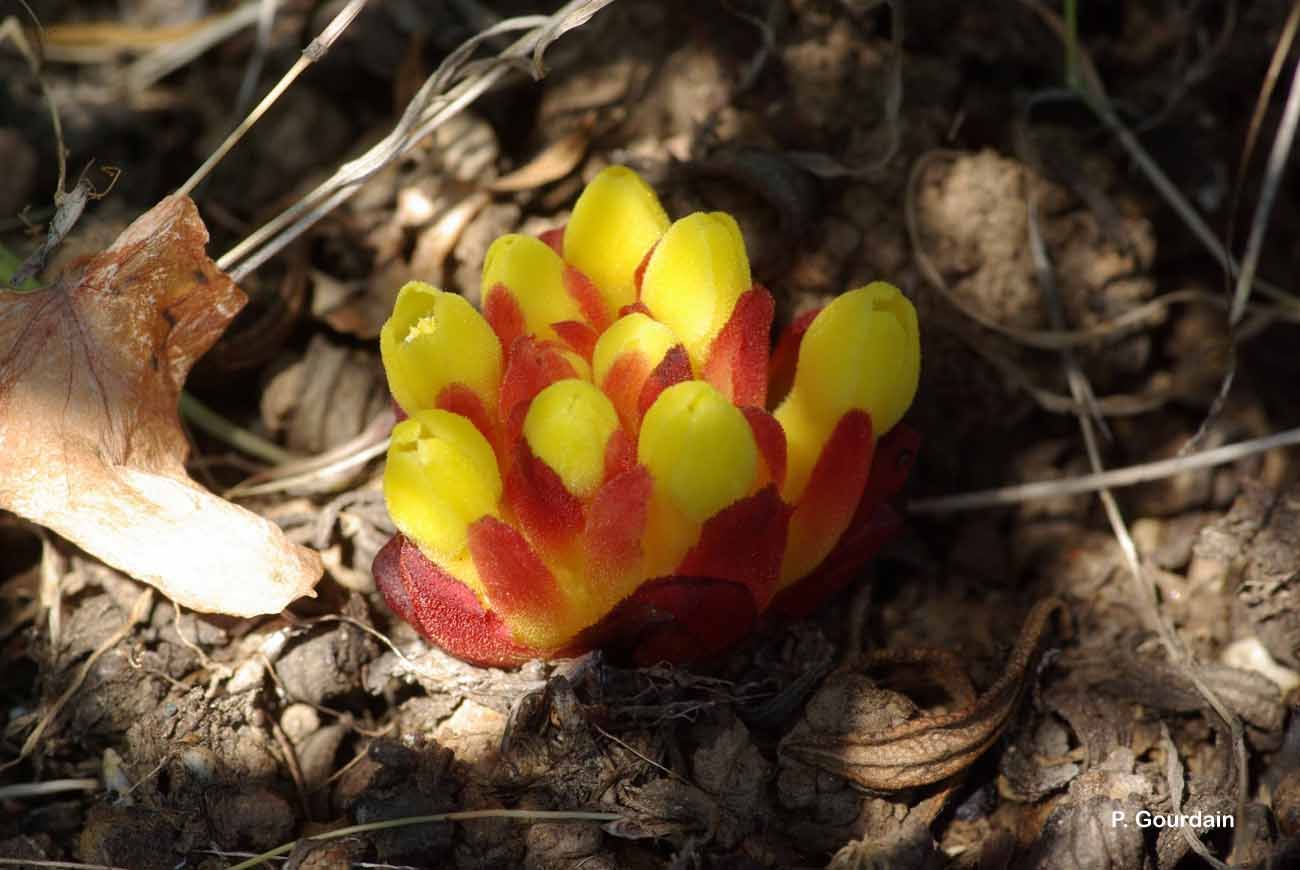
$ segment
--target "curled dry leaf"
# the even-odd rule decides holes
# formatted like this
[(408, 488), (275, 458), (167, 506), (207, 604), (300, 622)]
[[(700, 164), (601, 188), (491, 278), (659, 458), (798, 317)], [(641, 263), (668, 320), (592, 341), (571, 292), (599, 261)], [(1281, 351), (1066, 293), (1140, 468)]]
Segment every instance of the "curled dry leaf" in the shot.
[[(1010, 721), (1033, 678), (1040, 655), (1040, 644), (1049, 627), (1052, 615), (1066, 609), (1062, 601), (1050, 597), (1037, 603), (1027, 618), (1002, 676), (979, 697), (973, 698), (968, 679), (962, 673), (942, 674), (951, 694), (964, 704), (954, 712), (922, 715), (882, 729), (846, 735), (791, 732), (781, 743), (781, 753), (845, 778), (869, 790), (886, 792), (929, 785), (951, 777), (966, 769), (995, 742)], [(866, 657), (868, 662), (921, 661), (929, 656), (922, 651), (899, 651)]]
[(29, 293), (0, 292), (0, 507), (44, 525), (111, 565), (154, 586), (180, 604), (202, 611), (246, 615), (278, 612), (293, 599), (309, 593), (323, 571), (318, 555), (289, 542), (277, 526), (202, 489), (186, 475), (183, 464), (188, 446), (179, 424), (177, 398), (190, 367), (216, 340), (245, 301), (244, 295), (204, 254), (207, 232), (188, 197), (169, 197), (134, 222), (108, 249), (69, 268), (54, 285)]

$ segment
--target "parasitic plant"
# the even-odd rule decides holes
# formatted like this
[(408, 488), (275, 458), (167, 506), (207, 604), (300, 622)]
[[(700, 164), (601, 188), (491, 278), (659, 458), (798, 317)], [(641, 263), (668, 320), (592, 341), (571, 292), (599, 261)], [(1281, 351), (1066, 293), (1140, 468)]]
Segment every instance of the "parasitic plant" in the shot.
[(617, 165), (601, 172), (583, 191), (566, 226), (537, 237), (506, 235), (485, 255), (481, 315), (463, 298), (415, 281), (403, 287), (380, 339), (384, 366), (403, 419), (394, 427), (384, 479), (385, 496), (398, 533), (380, 552), (373, 566), (377, 585), (392, 608), (433, 642), (470, 663), (503, 666), (610, 645), (631, 647), (638, 661), (687, 661), (715, 655), (745, 635), (765, 612), (802, 616), (844, 584), (898, 528), (899, 518), (887, 501), (905, 481), (918, 438), (899, 422), (917, 390), (920, 356), (916, 311), (898, 289), (881, 281), (854, 290), (797, 319), (771, 352), (773, 298), (753, 280), (738, 223), (726, 213), (696, 213), (671, 223), (653, 192), (635, 172)]

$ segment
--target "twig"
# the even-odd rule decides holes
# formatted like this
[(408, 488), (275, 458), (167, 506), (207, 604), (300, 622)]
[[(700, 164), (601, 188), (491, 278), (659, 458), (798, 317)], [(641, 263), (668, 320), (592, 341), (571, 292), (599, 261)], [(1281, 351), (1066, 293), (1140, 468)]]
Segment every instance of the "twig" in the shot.
[(388, 434), (391, 430), (394, 417), (391, 409), (380, 413), (362, 432), (348, 441), (318, 456), (301, 459), (272, 469), (232, 488), (223, 495), (227, 498), (244, 497), (309, 487), (318, 480), (332, 478), (386, 452), (389, 444)]
[[(282, 727), (275, 717), (268, 717), (268, 725), (284, 759), (285, 765), (289, 772), (299, 801), (299, 807), (305, 820), (312, 821), (313, 817), (306, 791), (305, 784), (296, 748), (285, 733)], [(271, 662), (263, 655), (264, 665), (286, 697), (291, 697), (284, 687)]]
[(341, 615), (328, 614), (306, 621), (305, 624), (312, 625), (328, 622), (340, 622), (350, 625), (367, 634), (388, 648), (409, 672), (419, 677), (423, 677), (427, 679), (436, 679), (436, 675), (425, 670), (415, 661), (409, 657), (389, 638), (377, 629), (354, 618)]
[[(1180, 71), (1174, 84), (1167, 88), (1161, 106), (1140, 125), (1139, 130), (1144, 131), (1152, 129), (1169, 117), (1193, 86), (1205, 80), (1230, 43), (1236, 29), (1239, 0), (1224, 0), (1220, 2), (1206, 3), (1202, 0), (1192, 0), (1180, 11), (1185, 20), (1192, 18), (1198, 7), (1219, 8), (1222, 25), (1212, 41), (1207, 45), (1201, 40), (1196, 40), (1202, 49), (1198, 56), (1188, 61), (1188, 43), (1194, 39), (1183, 38), (1170, 66)], [(1184, 28), (1194, 34), (1195, 28), (1189, 25)]]
[[(186, 637), (182, 629), (182, 611), (179, 603), (172, 601), (173, 611), (173, 626), (181, 643), (199, 659), (200, 665), (204, 670), (213, 670), (214, 663), (200, 646), (198, 641), (199, 633), (197, 616), (191, 621), (195, 623), (195, 640)], [(228, 671), (229, 667), (223, 664), (218, 667)]]
[(722, 6), (725, 11), (754, 27), (760, 35), (760, 45), (749, 60), (742, 67), (737, 78), (736, 93), (744, 93), (753, 86), (776, 46), (776, 27), (773, 21), (785, 12), (785, 4), (779, 0), (770, 0), (766, 18), (739, 9), (727, 0), (723, 0)]
[(694, 788), (694, 784), (688, 781), (678, 773), (649, 757), (622, 739), (607, 731), (594, 721), (589, 724), (599, 734), (615, 743), (647, 764), (661, 771), (669, 777)]
[[(1074, 413), (1079, 407), (1072, 397), (1038, 386), (1028, 372), (1009, 356), (996, 349), (991, 342), (983, 341), (979, 335), (958, 331), (955, 336), (964, 343), (968, 349), (995, 368), (1012, 386), (1025, 392), (1044, 410), (1053, 413)], [(1131, 416), (1146, 413), (1159, 408), (1175, 395), (1172, 390), (1151, 390), (1145, 394), (1118, 394), (1096, 398), (1091, 404), (1091, 409), (1104, 416)]]
[[(359, 503), (364, 507), (371, 505), (387, 517), (386, 512), (383, 508), (384, 496), (381, 490), (362, 488), (345, 492), (331, 500), (322, 508), (314, 526), (310, 543), (314, 549), (325, 550), (329, 545), (333, 529), (344, 509)], [(390, 527), (390, 533), (395, 530)]]

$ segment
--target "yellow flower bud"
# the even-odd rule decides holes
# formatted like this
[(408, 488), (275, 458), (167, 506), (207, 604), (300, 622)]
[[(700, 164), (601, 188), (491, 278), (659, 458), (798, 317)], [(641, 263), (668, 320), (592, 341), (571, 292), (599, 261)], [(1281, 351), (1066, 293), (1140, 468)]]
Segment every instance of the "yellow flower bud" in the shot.
[(748, 495), (755, 484), (758, 464), (757, 446), (745, 416), (715, 388), (703, 381), (688, 381), (674, 385), (663, 391), (646, 413), (638, 440), (638, 460), (648, 468), (655, 482), (656, 496), (662, 495), (693, 522), (702, 523), (723, 508)]
[(693, 214), (672, 224), (650, 258), (643, 278), (641, 298), (656, 318), (671, 328), (685, 347), (695, 369), (699, 371), (707, 358), (711, 344), (731, 315), (738, 298), (752, 287), (752, 278), (741, 232), (734, 218), (724, 212)]
[(635, 312), (618, 320), (604, 332), (596, 342), (592, 359), (593, 381), (601, 386), (617, 360), (625, 353), (638, 353), (644, 359), (648, 370), (652, 370), (678, 341), (672, 331), (661, 323), (639, 312)]
[(838, 297), (813, 321), (802, 341), (794, 387), (820, 416), (836, 419), (851, 408), (869, 411), (878, 437), (890, 430), (910, 406), (918, 385), (920, 357), (919, 333), (915, 308), (897, 288), (884, 282), (876, 282)]
[(535, 237), (510, 233), (495, 240), (485, 256), (481, 287), (484, 299), (496, 284), (502, 284), (508, 289), (523, 313), (527, 331), (543, 339), (554, 340), (559, 338), (550, 325), (561, 321), (584, 321), (579, 305), (566, 288), (564, 281), (564, 262), (552, 248)]
[(789, 464), (783, 494), (787, 502), (795, 503), (802, 494), (811, 470), (837, 421), (851, 409), (865, 410), (871, 415), (875, 437), (880, 437), (895, 425), (909, 407), (918, 387), (920, 361), (919, 333), (915, 308), (897, 288), (884, 282), (874, 282), (838, 297), (815, 318), (801, 342), (793, 388), (775, 414), (787, 435)]
[(550, 384), (533, 399), (524, 420), (523, 433), (534, 455), (555, 471), (568, 491), (581, 499), (590, 496), (599, 485), (604, 474), (606, 450), (610, 437), (620, 425), (618, 417), (609, 399), (594, 385), (584, 380), (566, 379)]
[(623, 307), (636, 301), (634, 275), (643, 259), (669, 226), (669, 220), (653, 190), (633, 170), (620, 166), (611, 166), (601, 171), (586, 187), (576, 203), (564, 233), (564, 259), (588, 276), (599, 289), (613, 316)]
[(475, 392), (490, 410), (496, 407), (502, 368), (502, 354), (499, 341), (484, 318), (461, 296), (439, 290), (423, 282), (410, 282), (400, 289), (392, 314), (381, 329), (381, 353), (391, 393), (407, 414), (433, 409), (442, 390), (451, 383), (461, 383)]
[(493, 450), (481, 433), (465, 417), (442, 410), (421, 410), (393, 428), (384, 476), (384, 491), (389, 511), (397, 528), (420, 547), (433, 562), (446, 563), (465, 557), (468, 525), (483, 516), (496, 513), (503, 487)]

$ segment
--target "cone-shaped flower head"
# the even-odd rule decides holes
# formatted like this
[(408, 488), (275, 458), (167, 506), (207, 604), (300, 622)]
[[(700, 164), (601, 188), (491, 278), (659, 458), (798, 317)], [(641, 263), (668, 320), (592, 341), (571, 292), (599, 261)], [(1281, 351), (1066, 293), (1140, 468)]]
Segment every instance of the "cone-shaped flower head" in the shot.
[[(399, 533), (375, 560), (376, 581), (392, 607), (433, 641), (471, 662), (504, 665), (611, 644), (630, 645), (641, 660), (700, 658), (717, 653), (747, 633), (766, 610), (802, 614), (839, 587), (890, 537), (899, 522), (886, 502), (904, 482), (916, 437), (898, 423), (916, 392), (920, 359), (916, 311), (896, 288), (879, 282), (853, 291), (792, 325), (769, 360), (773, 297), (753, 280), (739, 227), (727, 213), (694, 213), (671, 224), (651, 189), (631, 170), (614, 166), (601, 172), (581, 194), (567, 226), (538, 238), (510, 234), (492, 244), (482, 271), (483, 316), (458, 297), (415, 282), (403, 288), (380, 340), (393, 396), (410, 417), (393, 429), (384, 493)], [(772, 412), (767, 408), (768, 380), (791, 386)]]

